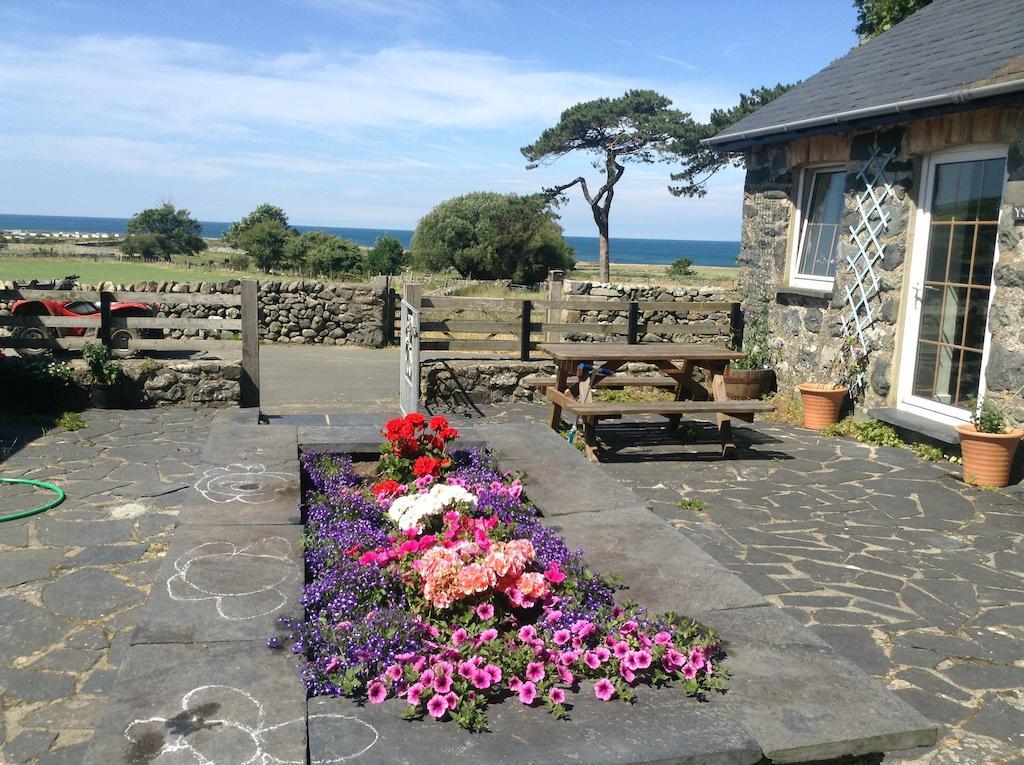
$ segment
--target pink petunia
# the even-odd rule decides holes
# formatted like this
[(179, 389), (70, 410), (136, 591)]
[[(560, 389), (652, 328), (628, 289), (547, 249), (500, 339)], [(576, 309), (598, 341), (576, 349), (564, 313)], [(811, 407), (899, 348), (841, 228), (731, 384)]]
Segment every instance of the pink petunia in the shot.
[(407, 702), (411, 705), (418, 705), (421, 699), (421, 695), (424, 691), (424, 687), (421, 683), (417, 683), (409, 687), (406, 696)]
[(485, 671), (476, 669), (470, 679), (474, 687), (481, 690), (487, 690), (492, 684), (491, 675)]
[(674, 669), (680, 669), (686, 662), (686, 657), (681, 653), (673, 649), (669, 649), (666, 654), (666, 658), (670, 661)]
[(442, 660), (435, 663), (432, 668), (437, 675), (450, 675), (454, 672), (455, 668), (449, 661)]
[(523, 704), (528, 705), (532, 704), (536, 697), (536, 685), (532, 682), (527, 682), (522, 684), (518, 692), (519, 699)]
[(426, 669), (420, 676), (418, 680), (425, 685), (431, 685), (433, 682), (435, 674), (432, 669)]
[(512, 676), (509, 681), (508, 684), (510, 691), (514, 692), (518, 692), (521, 688), (523, 684), (522, 680), (516, 676)]
[(591, 669), (597, 669), (601, 665), (601, 661), (596, 653), (588, 651), (583, 654), (584, 663)]
[(635, 653), (635, 669), (647, 669), (652, 664), (652, 655), (648, 650), (644, 649)]
[(706, 662), (704, 651), (698, 647), (693, 647), (688, 654), (688, 660), (690, 664), (692, 664), (699, 670), (703, 668)]
[(655, 635), (654, 640), (654, 644), (665, 646), (669, 645), (672, 641), (672, 637), (670, 633), (664, 631), (660, 631)]
[(502, 671), (500, 667), (494, 664), (489, 664), (484, 667), (484, 671), (489, 675), (492, 683), (497, 683), (501, 681), (502, 677)]
[(458, 674), (462, 677), (468, 679), (472, 676), (476, 668), (471, 662), (465, 661), (459, 663), (458, 670)]
[(481, 643), (486, 642), (492, 641), (498, 637), (498, 631), (493, 628), (486, 629), (480, 634), (479, 639)]
[(687, 680), (691, 680), (695, 678), (698, 671), (695, 665), (688, 662), (682, 669), (683, 676)]
[(324, 673), (330, 673), (334, 671), (341, 663), (340, 658), (336, 656), (332, 656), (328, 661), (324, 668)]
[(555, 644), (560, 646), (566, 644), (571, 638), (571, 634), (568, 630), (560, 629), (555, 631), (552, 638)]
[(452, 679), (450, 675), (440, 674), (442, 675), (436, 675), (433, 679), (433, 689), (439, 694), (445, 694), (450, 691), (452, 684)]
[(560, 666), (557, 671), (561, 680), (568, 685), (573, 685), (575, 681), (574, 675), (572, 673), (568, 668), (564, 666)]
[(549, 623), (554, 623), (561, 619), (562, 615), (562, 611), (558, 610), (549, 611), (545, 617), (545, 621)]
[(594, 651), (601, 663), (608, 661), (611, 656), (609, 649), (603, 646), (597, 646)]
[(526, 678), (534, 683), (539, 682), (544, 678), (545, 674), (544, 665), (540, 662), (532, 662), (527, 665), (525, 672)]
[(633, 620), (629, 620), (620, 628), (620, 632), (625, 635), (625, 634), (629, 634), (636, 630), (638, 626), (637, 622)]
[(518, 633), (518, 637), (522, 642), (529, 643), (533, 642), (536, 638), (536, 629), (531, 625), (526, 625), (521, 627)]
[(478, 605), (475, 611), (478, 618), (485, 621), (494, 617), (494, 608), (492, 604), (488, 603), (483, 603)]
[(427, 710), (430, 715), (435, 718), (442, 718), (448, 709), (448, 702), (445, 696), (441, 695), (434, 695), (427, 703)]
[(635, 679), (635, 674), (633, 670), (629, 669), (624, 666), (620, 666), (620, 674), (627, 682), (632, 683)]
[(576, 662), (579, 658), (579, 653), (575, 651), (570, 650), (566, 651), (563, 651), (559, 657), (559, 662), (563, 665), (570, 666)]
[(552, 702), (556, 704), (562, 704), (565, 700), (565, 693), (561, 688), (553, 687), (549, 693), (549, 698)]
[(612, 652), (616, 659), (624, 659), (630, 652), (629, 644), (623, 641), (615, 643), (612, 647)]
[(454, 692), (450, 692), (445, 695), (445, 699), (447, 703), (450, 710), (454, 710), (457, 706), (461, 700)]
[(607, 679), (600, 679), (595, 684), (594, 692), (596, 697), (600, 700), (604, 701), (608, 701), (615, 695), (615, 689), (613, 684)]
[(367, 694), (370, 702), (376, 704), (382, 703), (387, 698), (387, 690), (383, 683), (375, 680), (370, 683), (367, 688)]
[(403, 671), (400, 665), (394, 664), (387, 668), (385, 675), (391, 680), (396, 681), (401, 679), (403, 675)]
[(452, 645), (459, 646), (468, 638), (468, 633), (466, 629), (460, 627), (453, 632), (451, 639)]

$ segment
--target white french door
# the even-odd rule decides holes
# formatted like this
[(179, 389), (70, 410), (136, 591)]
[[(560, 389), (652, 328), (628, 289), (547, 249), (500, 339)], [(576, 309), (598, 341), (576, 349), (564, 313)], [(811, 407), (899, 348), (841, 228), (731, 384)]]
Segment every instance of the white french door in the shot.
[(984, 370), (989, 348), (988, 315), (994, 290), (993, 273), (997, 255), (998, 220), (1006, 174), (1006, 147), (989, 146), (946, 152), (929, 157), (921, 174), (924, 193), (916, 224), (913, 252), (909, 267), (909, 289), (898, 388), (898, 407), (951, 424), (969, 420), (968, 400), (984, 390)]

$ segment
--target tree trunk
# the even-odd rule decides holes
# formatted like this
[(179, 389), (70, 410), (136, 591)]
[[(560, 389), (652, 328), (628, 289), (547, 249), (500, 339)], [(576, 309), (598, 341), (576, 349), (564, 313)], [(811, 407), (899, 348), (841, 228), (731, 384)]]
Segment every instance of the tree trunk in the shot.
[(598, 221), (599, 239), (599, 281), (606, 283), (610, 282), (609, 236), (607, 220)]

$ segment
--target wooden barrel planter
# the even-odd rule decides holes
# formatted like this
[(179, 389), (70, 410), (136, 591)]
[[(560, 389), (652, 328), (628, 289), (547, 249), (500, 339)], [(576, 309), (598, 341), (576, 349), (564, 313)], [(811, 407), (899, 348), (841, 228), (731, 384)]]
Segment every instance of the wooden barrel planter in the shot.
[(724, 375), (727, 394), (730, 400), (758, 400), (776, 389), (776, 375), (774, 370), (768, 369), (735, 369), (727, 366)]
[(805, 383), (795, 386), (801, 395), (801, 400), (803, 411), (804, 427), (815, 430), (821, 430), (828, 426), (837, 422), (843, 402), (848, 392), (848, 387), (836, 387), (829, 385), (817, 383)]
[(978, 432), (973, 424), (962, 424), (955, 427), (959, 435), (963, 460), (963, 479), (970, 484), (993, 487), (1003, 487), (1009, 484), (1009, 479), (1016, 450), (1024, 434), (1024, 430), (1014, 429), (1006, 433), (990, 433)]

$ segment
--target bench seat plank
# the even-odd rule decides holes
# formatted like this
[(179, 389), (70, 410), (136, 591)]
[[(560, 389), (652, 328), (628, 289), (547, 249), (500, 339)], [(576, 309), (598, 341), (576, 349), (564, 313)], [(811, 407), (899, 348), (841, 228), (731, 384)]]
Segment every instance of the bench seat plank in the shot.
[[(596, 384), (596, 388), (609, 388), (643, 386), (671, 388), (676, 386), (678, 382), (669, 377), (647, 377), (614, 375), (606, 377), (601, 377)], [(556, 386), (556, 376), (528, 376), (521, 379), (521, 384), (526, 387), (544, 388)], [(575, 376), (570, 376), (567, 381), (568, 385), (573, 386), (579, 384), (579, 379)]]

